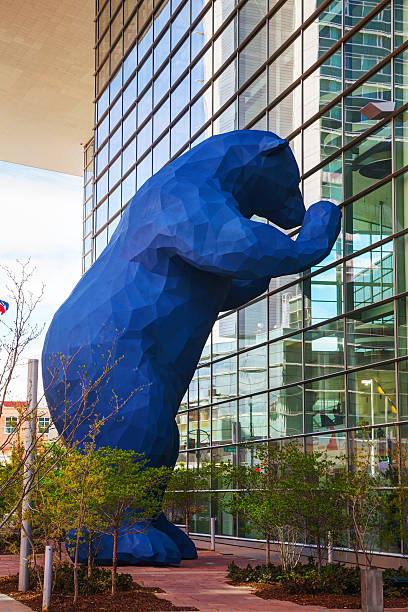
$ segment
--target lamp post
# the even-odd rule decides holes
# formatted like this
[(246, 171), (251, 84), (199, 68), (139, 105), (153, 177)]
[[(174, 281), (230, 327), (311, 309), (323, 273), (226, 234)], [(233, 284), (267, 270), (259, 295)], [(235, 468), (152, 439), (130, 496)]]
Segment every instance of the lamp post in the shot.
[(375, 473), (375, 464), (374, 445), (375, 441), (374, 430), (374, 379), (369, 379), (367, 380), (363, 380), (361, 381), (364, 386), (370, 386), (371, 415), (371, 423), (372, 427), (371, 432), (371, 441), (370, 460), (371, 474), (374, 475)]

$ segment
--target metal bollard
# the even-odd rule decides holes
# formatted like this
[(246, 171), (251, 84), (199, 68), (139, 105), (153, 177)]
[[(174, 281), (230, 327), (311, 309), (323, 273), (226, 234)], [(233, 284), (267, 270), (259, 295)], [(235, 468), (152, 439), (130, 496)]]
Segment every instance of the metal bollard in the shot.
[(52, 570), (53, 546), (46, 546), (45, 551), (44, 579), (43, 592), (42, 612), (48, 612), (50, 603), (51, 592), (52, 582)]
[(332, 537), (331, 532), (328, 532), (327, 544), (328, 562), (330, 564), (334, 563), (333, 562), (333, 548)]
[(210, 540), (211, 544), (210, 549), (213, 551), (215, 551), (215, 519), (216, 518), (212, 517), (210, 519)]

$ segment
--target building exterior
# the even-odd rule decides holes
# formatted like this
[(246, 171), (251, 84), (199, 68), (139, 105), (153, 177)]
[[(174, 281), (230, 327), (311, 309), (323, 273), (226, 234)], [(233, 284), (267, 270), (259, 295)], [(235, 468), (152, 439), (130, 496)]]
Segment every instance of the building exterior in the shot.
[[(2, 406), (0, 418), (0, 463), (10, 460), (14, 448), (18, 445), (24, 443), (24, 434), (27, 418), (27, 406), (26, 402), (10, 401), (5, 401)], [(38, 407), (37, 412), (37, 417), (36, 428), (38, 439), (45, 443), (52, 441), (57, 435), (56, 429), (52, 424), (48, 408)]]
[[(372, 466), (375, 471), (390, 463), (397, 442), (408, 443), (408, 282), (406, 250), (408, 235), (408, 0), (269, 0), (164, 0), (153, 5), (151, 0), (98, 0), (96, 8), (95, 132), (85, 151), (85, 182), (83, 270), (87, 269), (104, 248), (134, 192), (165, 163), (212, 134), (235, 129), (268, 129), (288, 138), (301, 170), (301, 182), (306, 206), (320, 199), (334, 200), (343, 210), (343, 228), (331, 255), (318, 266), (300, 275), (272, 280), (268, 293), (242, 309), (221, 315), (208, 340), (198, 368), (177, 417), (181, 442), (180, 459), (192, 467), (205, 460), (253, 463), (255, 445), (258, 441), (295, 439), (307, 449), (326, 449), (333, 458), (344, 453), (351, 464), (370, 440), (381, 458)], [(204, 500), (205, 509), (196, 517), (195, 532), (208, 533), (210, 513), (218, 513), (217, 529), (220, 534), (245, 538), (253, 535), (239, 518), (217, 511), (217, 502)], [(368, 103), (389, 101), (388, 111), (368, 119), (362, 110)], [(407, 543), (397, 541), (387, 549), (398, 554), (408, 551)]]

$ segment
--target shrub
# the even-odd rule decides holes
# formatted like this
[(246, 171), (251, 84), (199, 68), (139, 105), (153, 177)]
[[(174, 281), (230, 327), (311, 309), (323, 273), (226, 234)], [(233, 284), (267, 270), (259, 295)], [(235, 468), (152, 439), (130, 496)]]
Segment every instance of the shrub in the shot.
[(282, 567), (271, 564), (263, 564), (252, 567), (249, 563), (246, 568), (241, 568), (233, 562), (228, 567), (227, 577), (234, 583), (247, 582), (257, 582), (262, 583), (275, 582), (282, 574)]
[[(84, 595), (88, 595), (100, 593), (109, 593), (111, 590), (111, 582), (112, 578), (110, 570), (104, 568), (94, 567), (92, 572), (92, 576), (88, 580), (87, 567), (82, 566), (78, 568), (78, 576), (79, 594)], [(59, 562), (53, 566), (53, 592), (57, 593), (70, 595), (74, 593), (73, 565), (67, 562)], [(130, 590), (132, 583), (132, 576), (129, 574), (119, 573), (117, 576), (117, 591), (123, 591)], [(43, 581), (43, 568), (36, 567), (31, 573), (32, 583), (35, 586), (36, 590), (40, 590), (39, 580)]]
[[(314, 594), (319, 593), (360, 595), (360, 569), (356, 567), (346, 566), (340, 563), (327, 564), (322, 567), (319, 574), (317, 563), (310, 557), (308, 564), (298, 566), (290, 572), (284, 572), (282, 566), (269, 565), (259, 565), (252, 567), (249, 563), (246, 568), (241, 568), (233, 562), (228, 566), (228, 577), (234, 583), (256, 582), (261, 583), (279, 583), (289, 594)], [(401, 567), (397, 569), (388, 569), (383, 572), (384, 588), (384, 595), (389, 597), (394, 596), (408, 596), (408, 587), (392, 584), (392, 577), (403, 577), (408, 578), (408, 570)]]
[(280, 582), (283, 587), (290, 593), (304, 594), (325, 593), (338, 594), (359, 594), (360, 590), (360, 572), (358, 568), (350, 567), (346, 567), (341, 563), (323, 565), (319, 574), (317, 565), (313, 561), (305, 565), (301, 565), (291, 572), (281, 577)]

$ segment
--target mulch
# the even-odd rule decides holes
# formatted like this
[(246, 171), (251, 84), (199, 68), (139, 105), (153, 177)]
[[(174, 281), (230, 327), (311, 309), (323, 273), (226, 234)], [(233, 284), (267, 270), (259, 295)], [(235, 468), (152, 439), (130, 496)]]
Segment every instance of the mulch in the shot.
[[(293, 602), (299, 605), (317, 605), (333, 609), (356, 609), (361, 608), (361, 603), (360, 596), (327, 594), (290, 594), (278, 585), (270, 584), (248, 583), (240, 583), (239, 586), (249, 586), (253, 589), (252, 593), (257, 596), (263, 599), (273, 599), (289, 601)], [(404, 608), (408, 607), (408, 597), (393, 597), (391, 598), (384, 598), (384, 608)]]
[[(114, 598), (109, 594), (97, 594), (79, 597), (78, 605), (73, 606), (72, 595), (53, 594), (51, 598), (51, 604), (48, 612), (74, 612), (83, 611), (138, 612), (185, 611), (194, 611), (199, 609), (192, 607), (176, 607), (170, 601), (157, 597), (154, 593), (163, 593), (162, 589), (151, 587), (144, 587), (134, 582), (131, 590), (118, 592)], [(41, 612), (42, 608), (42, 593), (31, 591), (24, 593), (18, 592), (18, 576), (0, 577), (0, 592), (6, 594), (36, 611)]]

